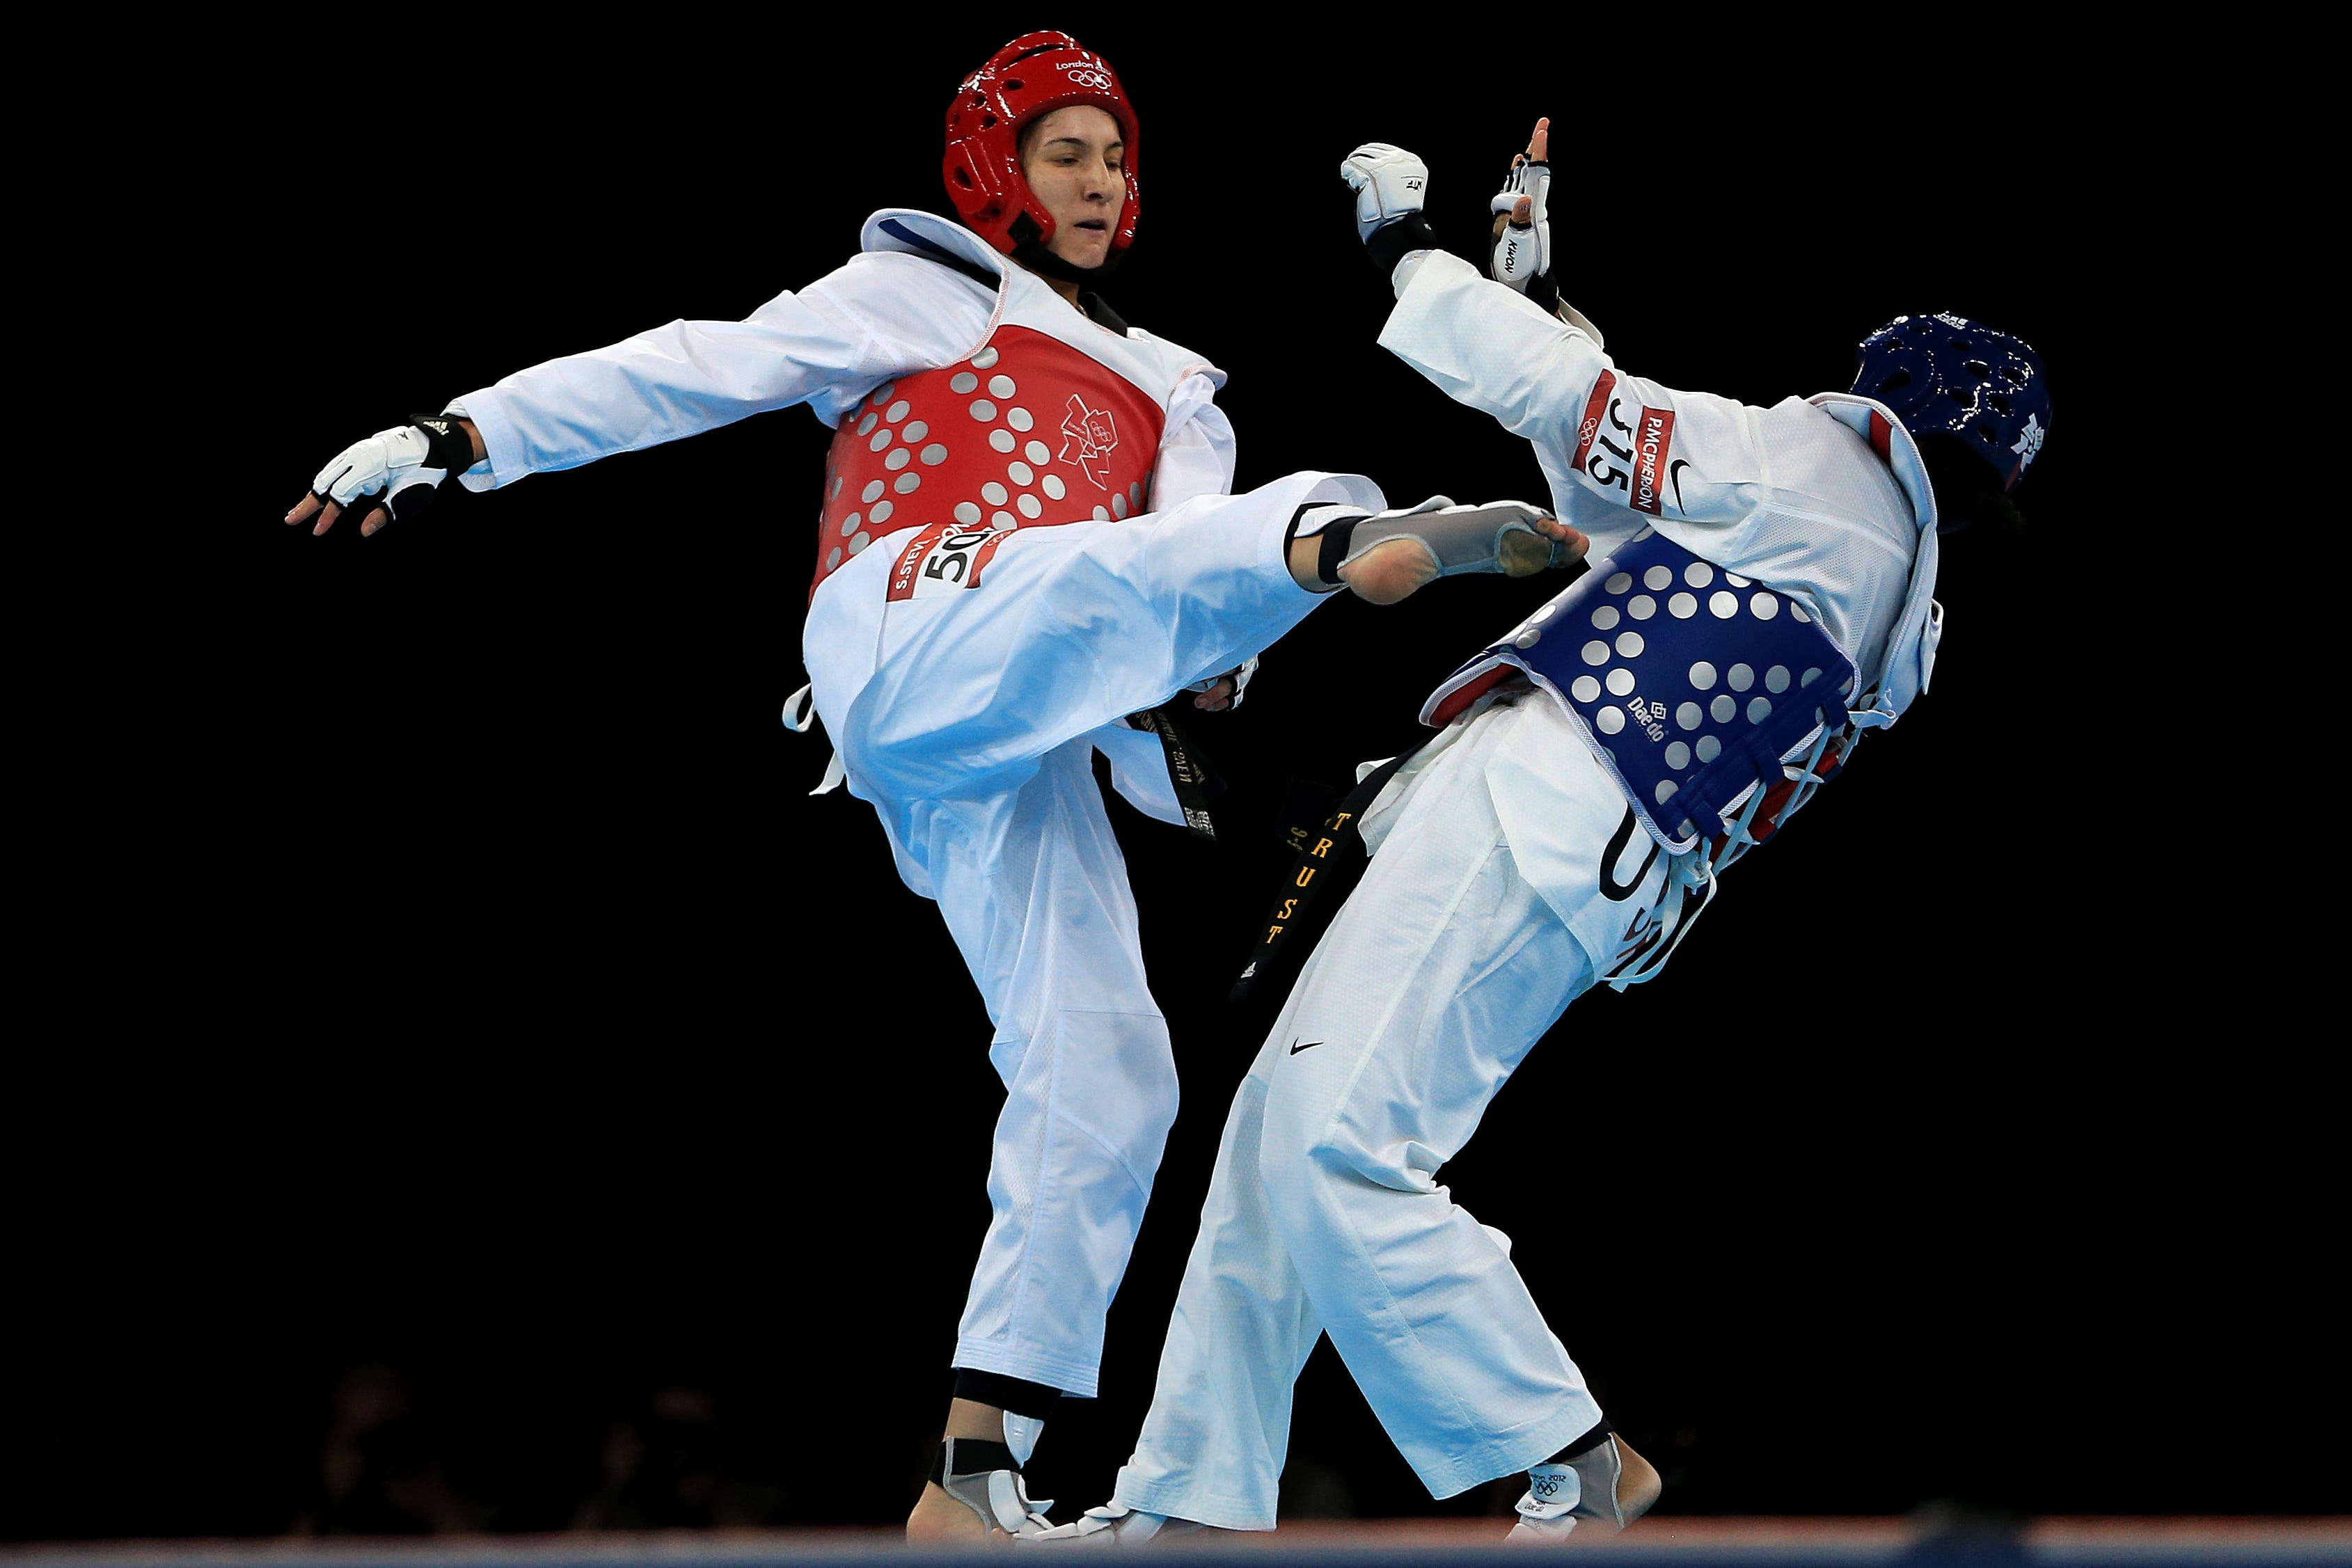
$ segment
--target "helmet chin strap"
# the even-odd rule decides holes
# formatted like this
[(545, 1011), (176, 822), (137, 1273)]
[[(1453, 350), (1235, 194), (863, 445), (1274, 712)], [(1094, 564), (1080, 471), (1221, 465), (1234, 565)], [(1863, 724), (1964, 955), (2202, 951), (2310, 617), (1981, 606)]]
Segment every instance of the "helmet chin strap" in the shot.
[(1083, 285), (1095, 285), (1116, 272), (1126, 252), (1113, 247), (1101, 264), (1092, 267), (1079, 267), (1051, 253), (1040, 240), (1040, 230), (1025, 212), (1014, 217), (1012, 231), (1014, 243), (1011, 256), (1024, 267), (1045, 277)]

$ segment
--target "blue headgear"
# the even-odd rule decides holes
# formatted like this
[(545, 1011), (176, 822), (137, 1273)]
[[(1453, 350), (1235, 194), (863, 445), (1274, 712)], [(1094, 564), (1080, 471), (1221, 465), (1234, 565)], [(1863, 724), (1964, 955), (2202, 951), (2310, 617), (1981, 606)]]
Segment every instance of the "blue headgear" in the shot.
[(1898, 317), (1865, 338), (1858, 347), (1859, 371), (1852, 391), (1884, 404), (1916, 439), (1937, 432), (1954, 435), (1994, 467), (2005, 491), (2016, 483), (2041, 448), (2051, 418), (2051, 402), (2041, 357), (2023, 340), (1953, 315)]

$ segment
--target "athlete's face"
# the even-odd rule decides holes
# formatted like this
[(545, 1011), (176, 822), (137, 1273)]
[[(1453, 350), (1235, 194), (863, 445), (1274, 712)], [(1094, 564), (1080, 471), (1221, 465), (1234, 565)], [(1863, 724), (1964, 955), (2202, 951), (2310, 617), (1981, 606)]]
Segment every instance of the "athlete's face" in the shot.
[(1022, 170), (1032, 190), (1055, 220), (1054, 235), (1045, 248), (1063, 261), (1078, 267), (1097, 267), (1108, 256), (1112, 232), (1118, 221), (1126, 193), (1124, 175), (1125, 144), (1118, 121), (1107, 111), (1095, 106), (1072, 106), (1057, 110), (1025, 129)]

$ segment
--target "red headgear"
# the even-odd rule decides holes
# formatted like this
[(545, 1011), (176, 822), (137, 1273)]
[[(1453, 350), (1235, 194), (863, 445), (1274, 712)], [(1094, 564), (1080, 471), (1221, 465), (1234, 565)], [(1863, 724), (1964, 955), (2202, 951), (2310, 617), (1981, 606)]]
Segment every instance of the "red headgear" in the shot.
[(1055, 220), (1032, 192), (1020, 168), (1017, 136), (1024, 125), (1055, 110), (1076, 104), (1094, 105), (1110, 113), (1123, 131), (1126, 197), (1109, 240), (1114, 259), (1133, 242), (1138, 215), (1138, 129), (1135, 113), (1110, 66), (1064, 32), (1040, 31), (1013, 39), (964, 82), (947, 114), (943, 178), (961, 221), (1009, 256), (1024, 237), (1043, 247), (1055, 234)]

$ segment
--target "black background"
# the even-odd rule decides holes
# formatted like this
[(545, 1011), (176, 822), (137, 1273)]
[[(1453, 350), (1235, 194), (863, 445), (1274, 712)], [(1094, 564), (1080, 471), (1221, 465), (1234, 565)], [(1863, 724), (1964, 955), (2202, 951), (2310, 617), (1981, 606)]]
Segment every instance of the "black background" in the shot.
[[(10, 1536), (275, 1532), (303, 1508), (337, 1375), (381, 1361), (412, 1375), (458, 1481), (512, 1527), (563, 1524), (613, 1411), (665, 1380), (708, 1388), (779, 1522), (887, 1523), (903, 1511), (938, 1427), (996, 1104), (983, 1013), (933, 910), (898, 885), (871, 813), (845, 795), (809, 800), (824, 749), (786, 732), (825, 431), (798, 409), (437, 509), (375, 538), (310, 538), (276, 520), (342, 444), (529, 364), (680, 317), (733, 319), (839, 265), (875, 207), (939, 206), (939, 119), (960, 75), (1040, 13), (921, 22), (878, 5), (814, 26), (650, 22), (583, 40), (478, 28), (435, 70), (371, 72), (394, 38), (356, 30), (305, 41), (365, 89), (224, 77), (202, 110), (236, 147), (237, 178), (157, 205), (185, 267), (131, 314), (152, 360), (228, 366), (233, 415), (187, 418), (188, 499), (89, 627), (67, 694), (108, 716), (58, 766), (60, 865), (38, 953), (73, 1000), (47, 1030), (68, 1072), (15, 1104), (25, 1294), (48, 1309), (12, 1361)], [(1968, 46), (1874, 18), (1770, 36), (1655, 13), (1389, 34), (1213, 16), (1080, 26), (1141, 106), (1142, 238), (1108, 295), (1129, 319), (1222, 364), (1245, 487), (1304, 466), (1368, 471), (1393, 498), (1546, 494), (1529, 451), (1374, 347), (1387, 294), (1357, 247), (1336, 163), (1369, 137), (1423, 152), (1440, 234), (1471, 253), (1495, 179), (1538, 112), (1553, 116), (1561, 280), (1630, 371), (1759, 403), (1848, 384), (1854, 340), (1898, 312), (1952, 309), (2026, 337), (2045, 353), (2057, 410), (2029, 486), (2030, 547), (1963, 537), (1946, 552), (1948, 632), (1933, 692), (1778, 844), (1747, 863), (1661, 983), (1576, 1004), (1446, 1176), (1459, 1200), (1517, 1238), (1517, 1260), (1622, 1428), (1667, 1472), (1667, 1509), (1701, 1512), (1897, 1512), (1939, 1498), (2028, 1511), (2246, 1511), (2332, 1507), (2304, 1303), (2315, 1164), (2295, 1122), (2305, 1029), (2245, 988), (2292, 882), (2227, 799), (2228, 714), (2181, 695), (2218, 673), (2154, 629), (2208, 520), (2123, 426), (2135, 400), (2105, 325), (2146, 291), (2145, 130), (2104, 105), (2104, 62)], [(1101, 1399), (1064, 1406), (1034, 1469), (1066, 1509), (1100, 1500), (1139, 1418), (1225, 1102), (1273, 1009), (1221, 1000), (1274, 876), (1283, 789), (1399, 749), (1431, 685), (1561, 584), (1469, 580), (1381, 612), (1342, 596), (1271, 652), (1244, 709), (1197, 727), (1234, 788), (1212, 849), (1114, 805), (1187, 1095), (1111, 1328)], [(1291, 1498), (1317, 1511), (1433, 1512), (1327, 1351), (1301, 1388)]]

